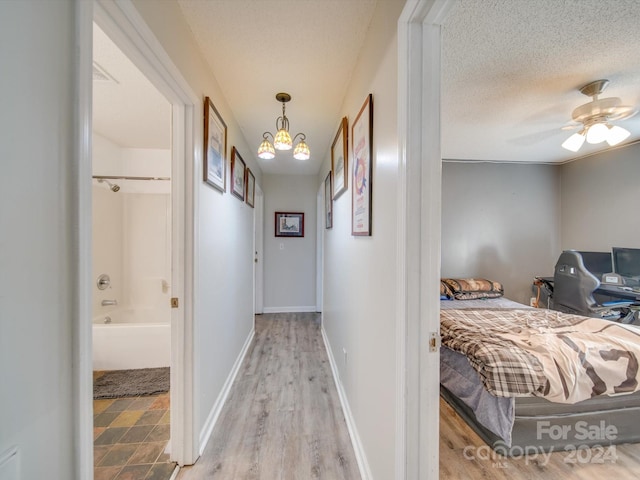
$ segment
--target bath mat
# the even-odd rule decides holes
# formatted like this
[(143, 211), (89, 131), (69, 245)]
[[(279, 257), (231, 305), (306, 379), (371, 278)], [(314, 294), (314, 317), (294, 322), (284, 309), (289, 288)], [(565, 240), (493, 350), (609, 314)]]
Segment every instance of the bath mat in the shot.
[(102, 399), (150, 395), (169, 391), (170, 381), (169, 374), (170, 370), (168, 366), (158, 368), (149, 368), (139, 369), (117, 370), (108, 371), (94, 380), (94, 399)]

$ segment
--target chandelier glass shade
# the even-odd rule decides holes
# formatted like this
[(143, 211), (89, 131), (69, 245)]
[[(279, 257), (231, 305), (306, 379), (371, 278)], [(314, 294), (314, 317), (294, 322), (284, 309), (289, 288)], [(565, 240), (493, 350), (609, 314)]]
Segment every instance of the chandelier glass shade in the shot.
[[(298, 133), (292, 138), (289, 132), (289, 122), (285, 112), (285, 103), (291, 100), (291, 96), (286, 93), (278, 93), (275, 99), (282, 103), (282, 116), (278, 117), (276, 121), (276, 132), (275, 136), (270, 132), (264, 132), (263, 136), (263, 140), (258, 149), (258, 157), (264, 159), (273, 159), (275, 156), (275, 150), (279, 150), (283, 151), (292, 149), (296, 139), (300, 136), (300, 141), (296, 144), (293, 155), (295, 159), (302, 160), (308, 160), (310, 157), (310, 150), (305, 141), (306, 137), (304, 133)], [(269, 139), (273, 139), (273, 144)]]
[(278, 150), (284, 151), (289, 150), (293, 147), (292, 139), (289, 133), (286, 129), (282, 128), (283, 129), (278, 130), (275, 136), (274, 141), (274, 148)]
[(263, 140), (258, 149), (258, 156), (263, 159), (273, 159), (275, 156), (275, 149), (271, 142), (269, 141), (268, 136), (268, 131), (263, 136)]
[(293, 157), (298, 160), (308, 160), (310, 157), (310, 150), (308, 146), (303, 138), (296, 146), (294, 150)]

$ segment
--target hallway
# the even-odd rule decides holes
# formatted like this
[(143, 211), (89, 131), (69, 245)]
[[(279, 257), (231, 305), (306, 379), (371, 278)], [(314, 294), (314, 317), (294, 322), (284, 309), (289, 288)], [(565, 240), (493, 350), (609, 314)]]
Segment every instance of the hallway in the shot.
[(262, 479), (296, 479), (359, 480), (360, 476), (320, 331), (320, 313), (287, 313), (283, 314), (267, 314), (256, 316), (255, 337), (240, 370), (211, 437), (202, 455), (195, 465), (181, 470), (178, 480), (221, 479), (229, 480)]

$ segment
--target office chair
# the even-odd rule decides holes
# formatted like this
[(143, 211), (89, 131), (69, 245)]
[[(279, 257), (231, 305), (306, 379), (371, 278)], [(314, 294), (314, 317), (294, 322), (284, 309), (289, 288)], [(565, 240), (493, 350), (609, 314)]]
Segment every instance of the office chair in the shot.
[(562, 252), (555, 266), (554, 273), (553, 310), (582, 315), (590, 317), (603, 318), (617, 321), (621, 323), (632, 323), (635, 319), (635, 311), (628, 308), (631, 303), (613, 306), (599, 305), (593, 296), (594, 291), (600, 286), (600, 281), (590, 272), (585, 267), (580, 253), (574, 250), (567, 250)]

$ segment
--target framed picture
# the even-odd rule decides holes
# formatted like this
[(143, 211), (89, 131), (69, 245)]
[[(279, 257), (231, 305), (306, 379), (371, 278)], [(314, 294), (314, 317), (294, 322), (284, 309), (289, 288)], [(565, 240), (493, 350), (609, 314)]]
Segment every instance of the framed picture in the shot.
[(333, 179), (332, 199), (336, 199), (348, 188), (348, 128), (347, 117), (343, 117), (339, 128), (334, 139), (331, 149), (331, 171)]
[(216, 108), (211, 101), (209, 97), (206, 97), (204, 111), (204, 144), (203, 167), (203, 180), (207, 183), (224, 192), (226, 191), (226, 155), (227, 127)]
[(369, 94), (352, 126), (352, 137), (353, 159), (351, 171), (352, 189), (352, 236), (370, 236), (372, 219), (372, 152), (373, 112), (372, 94)]
[(304, 213), (292, 212), (275, 212), (275, 237), (304, 237)]
[(325, 229), (331, 229), (332, 227), (333, 214), (332, 209), (333, 202), (332, 197), (332, 174), (330, 171), (325, 179), (324, 186), (325, 214)]
[(252, 207), (254, 207), (255, 183), (255, 177), (251, 171), (247, 166), (246, 171), (246, 179), (245, 183), (246, 199), (246, 203)]
[(236, 148), (232, 146), (231, 165), (231, 193), (243, 201), (245, 200), (245, 173), (246, 165)]

